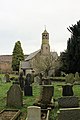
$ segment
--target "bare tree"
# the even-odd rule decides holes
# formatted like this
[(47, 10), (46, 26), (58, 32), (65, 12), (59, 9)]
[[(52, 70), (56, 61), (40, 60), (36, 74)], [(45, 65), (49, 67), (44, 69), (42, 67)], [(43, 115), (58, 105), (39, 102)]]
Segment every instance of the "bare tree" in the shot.
[(49, 56), (40, 56), (36, 57), (35, 61), (34, 62), (34, 66), (38, 73), (42, 72), (46, 75), (44, 76), (47, 76), (49, 75), (49, 71), (55, 68), (55, 65), (56, 61), (52, 54), (47, 55)]

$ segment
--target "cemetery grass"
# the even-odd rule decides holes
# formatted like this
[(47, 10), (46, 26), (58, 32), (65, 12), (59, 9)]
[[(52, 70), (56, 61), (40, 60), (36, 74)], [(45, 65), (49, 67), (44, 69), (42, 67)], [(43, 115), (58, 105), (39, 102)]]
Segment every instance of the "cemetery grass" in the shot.
[[(25, 120), (25, 119), (27, 116), (27, 107), (33, 105), (34, 102), (39, 99), (41, 86), (37, 85), (39, 84), (34, 83), (32, 84), (33, 90), (33, 96), (27, 97), (29, 96), (23, 96), (23, 107), (19, 108), (15, 108), (18, 109), (22, 110), (21, 111), (21, 120)], [(60, 85), (64, 84), (64, 82), (55, 82), (53, 83), (54, 89), (54, 97), (53, 97), (55, 101), (55, 107), (50, 113), (50, 120), (56, 120), (57, 116), (57, 114), (56, 114), (58, 110), (58, 107), (57, 100), (60, 96), (61, 98), (61, 92), (62, 94), (61, 90), (62, 92), (62, 87)], [(7, 92), (12, 84), (13, 83), (5, 83), (1, 82), (1, 79), (0, 81), (0, 111), (3, 109), (15, 109), (13, 108), (9, 108), (6, 106), (6, 102)], [(76, 85), (73, 87), (74, 93), (76, 96), (80, 96), (80, 85)]]

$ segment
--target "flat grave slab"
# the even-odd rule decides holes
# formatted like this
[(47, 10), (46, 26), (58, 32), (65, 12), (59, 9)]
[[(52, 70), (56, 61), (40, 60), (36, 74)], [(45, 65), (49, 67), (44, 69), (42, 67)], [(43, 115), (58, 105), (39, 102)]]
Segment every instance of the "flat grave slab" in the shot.
[(78, 107), (76, 108), (68, 108), (60, 109), (58, 112), (58, 119), (56, 120), (80, 120), (80, 108)]
[(20, 112), (20, 110), (15, 110), (11, 109), (13, 110), (2, 110), (0, 113), (0, 120), (19, 120)]

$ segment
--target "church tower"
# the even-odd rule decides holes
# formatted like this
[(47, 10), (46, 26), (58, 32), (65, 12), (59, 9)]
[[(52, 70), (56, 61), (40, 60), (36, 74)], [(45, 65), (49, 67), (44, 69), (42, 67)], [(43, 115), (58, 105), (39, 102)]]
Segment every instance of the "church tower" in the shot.
[(41, 52), (43, 55), (46, 55), (50, 53), (50, 49), (49, 40), (49, 34), (46, 30), (46, 28), (42, 34), (42, 39)]

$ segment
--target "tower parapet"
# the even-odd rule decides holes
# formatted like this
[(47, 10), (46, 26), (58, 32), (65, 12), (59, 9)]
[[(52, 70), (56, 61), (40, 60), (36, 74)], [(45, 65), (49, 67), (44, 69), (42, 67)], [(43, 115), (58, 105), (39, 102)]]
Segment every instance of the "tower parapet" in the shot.
[(42, 34), (42, 41), (41, 50), (42, 54), (44, 54), (45, 55), (50, 53), (50, 49), (49, 40), (49, 34), (46, 29), (45, 29), (43, 33)]

